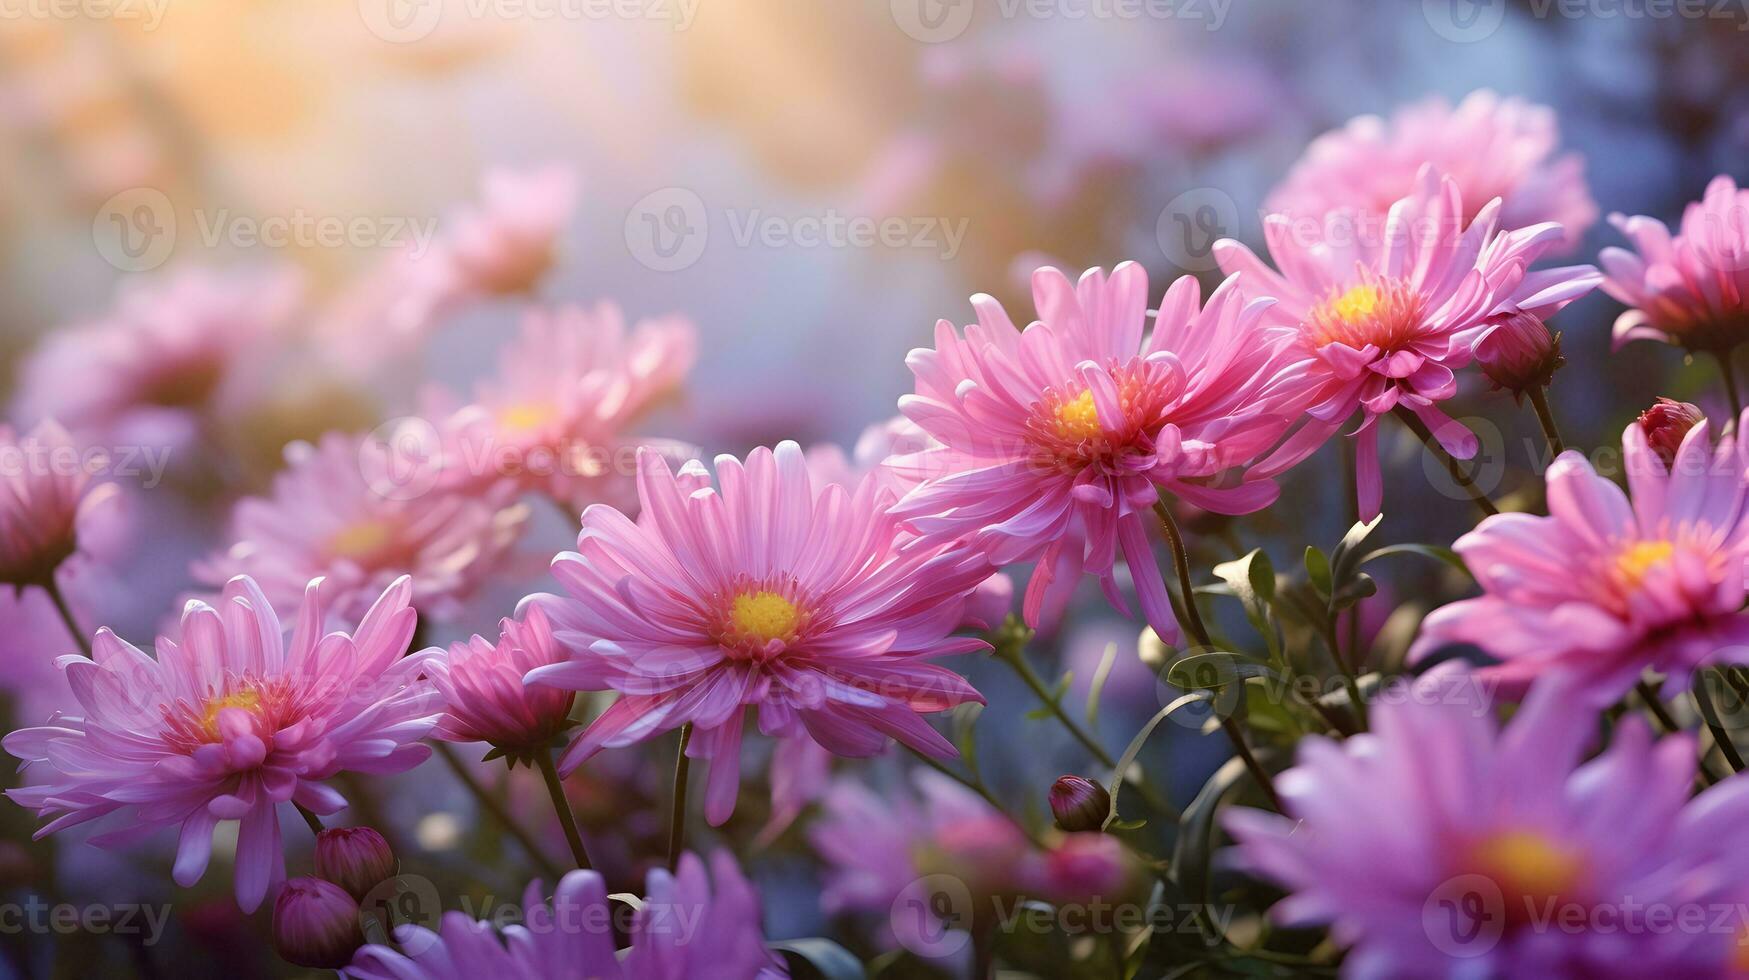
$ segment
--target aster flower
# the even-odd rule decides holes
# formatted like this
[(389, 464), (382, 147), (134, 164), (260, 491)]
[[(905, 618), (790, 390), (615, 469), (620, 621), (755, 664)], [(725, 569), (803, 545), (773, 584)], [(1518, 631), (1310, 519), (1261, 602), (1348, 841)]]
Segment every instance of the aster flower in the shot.
[[(590, 502), (624, 503), (628, 494), (631, 451), (626, 429), (683, 380), (696, 355), (696, 328), (682, 316), (640, 321), (629, 332), (619, 307), (604, 302), (591, 309), (571, 307), (528, 315), (519, 338), (502, 352), (497, 377), (476, 387), (473, 403), (450, 414), (443, 426), (446, 485), (474, 489), (505, 478), (526, 489), (539, 490), (578, 512)], [(441, 397), (433, 397), (434, 407), (442, 410)]]
[(686, 980), (707, 976), (733, 980), (778, 980), (789, 975), (781, 959), (764, 947), (759, 897), (726, 851), (711, 856), (708, 875), (704, 862), (691, 853), (682, 855), (673, 876), (661, 869), (650, 871), (644, 896), (631, 924), (631, 948), (617, 959), (612, 924), (615, 918), (602, 877), (593, 871), (572, 871), (563, 877), (550, 901), (538, 879), (527, 886), (523, 902), (524, 922), (499, 931), (460, 912), (446, 912), (437, 933), (411, 924), (397, 928), (395, 937), (405, 953), (377, 944), (360, 949), (345, 973), (360, 980), (545, 980), (558, 977), (586, 977), (592, 980)]
[[(1342, 972), (1354, 977), (1723, 977), (1742, 964), (1742, 920), (1734, 915), (1722, 931), (1718, 911), (1742, 909), (1749, 858), (1731, 837), (1749, 815), (1749, 781), (1732, 780), (1689, 799), (1696, 772), (1695, 740), (1682, 734), (1655, 742), (1642, 718), (1628, 717), (1617, 726), (1609, 750), (1587, 763), (1583, 751), (1597, 730), (1591, 708), (1562, 688), (1539, 682), (1514, 720), (1498, 730), (1479, 696), (1448, 691), (1381, 699), (1372, 712), (1374, 730), (1339, 743), (1314, 735), (1301, 742), (1297, 766), (1275, 778), (1287, 815), (1235, 807), (1222, 814), (1245, 866), (1289, 891), (1273, 915), (1287, 925), (1332, 924), (1334, 941), (1350, 947)], [(1644, 911), (1662, 907), (1669, 916), (1661, 926)]]
[(1706, 420), (1689, 429), (1669, 467), (1650, 446), (1643, 426), (1632, 423), (1623, 435), (1623, 457), (1632, 499), (1576, 452), (1563, 453), (1546, 472), (1549, 515), (1507, 514), (1489, 517), (1453, 545), (1483, 589), (1483, 596), (1446, 605), (1428, 616), (1410, 656), (1415, 660), (1444, 643), (1474, 643), (1505, 662), (1485, 672), (1498, 680), (1520, 683), (1553, 671), (1571, 676), (1599, 705), (1613, 701), (1650, 669), (1665, 675), (1667, 691), (1686, 690), (1692, 672), (1709, 662), (1737, 662), (1749, 657), (1749, 618), (1740, 613), (1745, 601), (1744, 566), (1749, 557), (1749, 515), (1745, 514), (1745, 471), (1749, 455), (1734, 432), (1727, 432), (1714, 447)]
[(23, 364), (15, 411), (28, 419), (54, 418), (83, 439), (125, 439), (179, 442), (193, 438), (214, 410), (229, 404), (240, 395), (252, 368), (283, 334), (302, 297), (301, 281), (287, 269), (223, 273), (194, 269), (120, 290), (114, 309), (95, 322), (56, 331), (47, 336)]
[(505, 169), (490, 170), (481, 180), (481, 202), (458, 212), (446, 229), (437, 253), (472, 291), (492, 295), (520, 294), (532, 289), (553, 264), (556, 237), (574, 212), (577, 192), (575, 175), (560, 165), (522, 171)]
[(925, 659), (989, 648), (983, 640), (954, 636), (967, 596), (991, 569), (979, 556), (943, 553), (904, 539), (889, 509), (894, 497), (869, 477), (852, 490), (813, 481), (799, 446), (789, 442), (754, 450), (744, 463), (726, 455), (716, 460), (717, 486), (695, 460), (675, 474), (658, 453), (638, 453), (639, 522), (601, 504), (584, 511), (577, 551), (555, 557), (552, 568), (567, 596), (540, 596), (559, 639), (573, 649), (572, 661), (532, 670), (526, 680), (576, 690), (616, 690), (620, 696), (567, 750), (561, 765), (567, 774), (600, 748), (629, 745), (688, 723), (695, 728), (687, 753), (712, 760), (704, 810), (712, 825), (724, 822), (735, 806), (745, 708), (757, 705), (761, 732), (782, 737), (805, 733), (835, 754), (862, 758), (881, 751), (889, 735), (932, 757), (954, 757), (955, 749), (921, 717), (981, 697), (962, 677)]
[(1475, 455), (1475, 435), (1442, 413), (1436, 403), (1456, 394), (1455, 370), (1467, 365), (1505, 317), (1523, 313), (1542, 320), (1598, 284), (1598, 272), (1588, 265), (1528, 271), (1528, 267), (1559, 241), (1562, 227), (1550, 222), (1498, 233), (1501, 203), (1491, 200), (1469, 221), (1458, 183), (1424, 167), (1413, 192), (1393, 205), (1382, 229), (1356, 228), (1354, 211), (1335, 212), (1319, 228), (1280, 212), (1265, 219), (1265, 236), (1280, 273), (1268, 267), (1244, 245), (1228, 239), (1217, 243), (1214, 251), (1223, 271), (1242, 274), (1241, 289), (1248, 294), (1275, 297), (1281, 313), (1298, 324), (1297, 358), (1287, 371), (1309, 395), (1308, 424), (1253, 473), (1266, 477), (1296, 464), (1358, 411), (1363, 418), (1355, 431), (1361, 518), (1370, 519), (1379, 513), (1382, 490), (1378, 464), (1377, 417), (1398, 408), (1414, 414), (1446, 451), (1459, 459)]
[(505, 492), (475, 495), (381, 485), (371, 475), (392, 472), (393, 463), (382, 458), (391, 450), (371, 439), (331, 432), (314, 444), (298, 442), (286, 447), (287, 469), (275, 478), (270, 496), (245, 498), (234, 507), (230, 547), (195, 565), (195, 578), (214, 586), (238, 574), (250, 575), (273, 601), (290, 604), (311, 578), (324, 577), (336, 612), (352, 622), (390, 581), (412, 574), (415, 606), (432, 619), (447, 620), (504, 558), (526, 523), (527, 508), (510, 502)]
[(95, 484), (70, 436), (54, 421), (44, 421), (20, 439), (9, 426), (0, 425), (0, 585), (12, 585), (18, 592), (31, 585), (54, 588), (55, 572), (78, 550), (78, 529), (82, 522), (114, 500), (118, 489), (110, 482)]
[[(1583, 159), (1577, 154), (1556, 155), (1559, 143), (1558, 123), (1553, 109), (1480, 89), (1467, 95), (1455, 108), (1441, 98), (1432, 98), (1399, 109), (1390, 120), (1367, 114), (1315, 139), (1266, 201), (1267, 210), (1316, 221), (1332, 211), (1349, 210), (1380, 225), (1394, 203), (1415, 190), (1417, 172), (1427, 163), (1453, 178), (1463, 199), (1474, 210), (1497, 198), (1501, 199), (1500, 224), (1509, 231), (1551, 221), (1561, 226), (1554, 248), (1570, 254), (1599, 215), (1586, 185)], [(1474, 220), (1479, 209), (1464, 214)]]
[(901, 501), (895, 512), (927, 541), (969, 541), (999, 566), (1024, 561), (1037, 562), (1022, 605), (1026, 624), (1037, 627), (1053, 580), (1073, 581), (1083, 569), (1097, 578), (1114, 606), (1128, 612), (1113, 569), (1119, 550), (1130, 567), (1144, 614), (1164, 638), (1178, 633), (1148, 539), (1149, 512), (1161, 490), (1220, 514), (1249, 513), (1272, 503), (1278, 491), (1268, 480), (1223, 481), (1277, 442), (1298, 415), (1297, 408), (1272, 400), (1278, 357), (1294, 335), (1264, 318), (1270, 301), (1247, 301), (1232, 279), (1222, 284), (1203, 307), (1196, 279), (1183, 276), (1168, 289), (1149, 333), (1149, 285), (1141, 266), (1125, 262), (1110, 273), (1092, 269), (1075, 285), (1054, 268), (1035, 272), (1032, 292), (1042, 320), (1020, 332), (992, 297), (973, 297), (978, 322), (959, 335), (947, 320), (938, 322), (934, 348), (914, 350), (907, 360), (916, 378), (916, 393), (900, 400), (901, 411), (940, 444), (891, 461), (893, 466), (933, 475)]
[(244, 911), (253, 911), (284, 873), (278, 818), (279, 806), (290, 801), (318, 814), (334, 814), (347, 802), (323, 782), (343, 770), (380, 775), (407, 770), (429, 755), (420, 741), (436, 722), (441, 706), (419, 676), (427, 664), (425, 655), (405, 656), (416, 625), (408, 579), (394, 581), (351, 632), (321, 633), (326, 611), (317, 581), (310, 583), (288, 643), (270, 601), (250, 578), (228, 582), (214, 605), (191, 600), (181, 614), (179, 642), (160, 636), (155, 660), (103, 628), (95, 636), (92, 660), (69, 655), (57, 661), (84, 712), (11, 733), (3, 741), (7, 753), (52, 771), (55, 780), (7, 791), (12, 800), (50, 819), (37, 838), (110, 815), (120, 827), (91, 839), (101, 846), (123, 846), (168, 826), (181, 827), (173, 878), (186, 888), (201, 879), (210, 857), (214, 829), (220, 821), (240, 821), (236, 857), (236, 898)]
[(1720, 175), (1709, 183), (1701, 200), (1687, 205), (1676, 235), (1654, 217), (1612, 214), (1609, 221), (1632, 243), (1634, 252), (1612, 246), (1601, 251), (1600, 262), (1607, 275), (1602, 287), (1607, 294), (1631, 307), (1616, 320), (1613, 333), (1615, 347), (1640, 339), (1663, 341), (1689, 350), (1723, 354), (1749, 338), (1749, 190), (1740, 190), (1730, 176)]
[(526, 607), (521, 622), (507, 617), (500, 622), (500, 637), (495, 643), (476, 635), (466, 642), (458, 642), (431, 661), (429, 675), (446, 703), (446, 712), (434, 732), (435, 737), (454, 742), (488, 742), (493, 748), (492, 756), (529, 762), (535, 753), (548, 751), (553, 741), (574, 724), (568, 717), (574, 700), (573, 692), (542, 686), (524, 686), (523, 677), (536, 668), (565, 661), (567, 653), (555, 639), (546, 615), (537, 604)]

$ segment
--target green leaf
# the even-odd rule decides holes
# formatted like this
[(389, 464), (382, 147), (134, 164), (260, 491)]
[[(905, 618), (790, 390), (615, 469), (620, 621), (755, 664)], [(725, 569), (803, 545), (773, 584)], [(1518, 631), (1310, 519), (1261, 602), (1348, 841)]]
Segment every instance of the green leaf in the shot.
[(1403, 543), (1382, 547), (1373, 551), (1359, 560), (1358, 565), (1365, 565), (1377, 559), (1402, 554), (1414, 554), (1444, 562), (1459, 570), (1468, 574), (1468, 569), (1461, 557), (1451, 548), (1431, 544)]
[(1339, 588), (1331, 600), (1332, 611), (1344, 610), (1377, 593), (1378, 589), (1376, 581), (1365, 572), (1358, 572), (1355, 577)]
[(1217, 651), (1189, 656), (1174, 663), (1165, 676), (1167, 683), (1184, 690), (1217, 690), (1251, 677), (1278, 678), (1276, 674), (1264, 665), (1229, 652)]
[(1104, 823), (1107, 828), (1116, 820), (1119, 795), (1127, 773), (1152, 732), (1173, 713), (1184, 706), (1209, 700), (1211, 695), (1202, 691), (1193, 691), (1173, 700), (1154, 715), (1132, 739), (1119, 760), (1108, 789), (1111, 800), (1111, 808)]
[(953, 740), (960, 753), (969, 772), (977, 773), (977, 749), (974, 727), (983, 710), (984, 705), (973, 702), (968, 702), (955, 708), (952, 715), (954, 734)]
[(1118, 645), (1114, 642), (1108, 644), (1091, 682), (1086, 705), (1086, 719), (1090, 727), (1097, 728), (1099, 703), (1103, 689), (1113, 666), (1118, 652)]
[(866, 974), (860, 961), (841, 946), (825, 938), (805, 938), (770, 943), (768, 947), (781, 953), (790, 967), (792, 977), (825, 980), (864, 980)]
[(1381, 513), (1369, 522), (1358, 522), (1349, 529), (1333, 551), (1331, 560), (1333, 580), (1338, 587), (1346, 582), (1360, 563), (1356, 559), (1358, 550), (1382, 522), (1383, 517)]
[[(1209, 869), (1216, 812), (1221, 802), (1249, 774), (1242, 759), (1235, 756), (1222, 765), (1209, 779), (1182, 813), (1168, 877), (1180, 887), (1188, 899), (1204, 906), (1209, 902)], [(1205, 916), (1205, 926), (1219, 937), (1219, 927), (1213, 917)]]
[(1311, 583), (1321, 596), (1327, 599), (1331, 594), (1333, 589), (1330, 562), (1323, 552), (1315, 546), (1308, 545), (1305, 552), (1304, 563)]
[(1216, 565), (1213, 570), (1216, 576), (1221, 578), (1233, 595), (1239, 599), (1252, 628), (1264, 638), (1269, 649), (1272, 662), (1278, 660), (1281, 641), (1270, 608), (1275, 598), (1276, 575), (1268, 555), (1260, 549), (1255, 549), (1242, 557)]

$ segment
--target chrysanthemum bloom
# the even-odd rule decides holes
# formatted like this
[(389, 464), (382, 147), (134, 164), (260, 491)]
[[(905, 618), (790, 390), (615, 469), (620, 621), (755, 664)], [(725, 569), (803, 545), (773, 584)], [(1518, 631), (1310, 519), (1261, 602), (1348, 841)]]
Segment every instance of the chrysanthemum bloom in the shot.
[(456, 910), (445, 914), (437, 933), (412, 924), (398, 927), (395, 938), (402, 951), (375, 944), (361, 949), (345, 973), (360, 980), (526, 980), (577, 977), (596, 980), (692, 980), (705, 976), (727, 980), (778, 980), (789, 975), (783, 961), (764, 946), (759, 897), (726, 851), (711, 856), (708, 875), (704, 862), (691, 853), (682, 855), (674, 876), (661, 869), (650, 871), (641, 905), (631, 921), (631, 946), (622, 959), (616, 956), (613, 923), (616, 916), (599, 873), (580, 870), (566, 874), (549, 900), (540, 880), (529, 884), (523, 897), (523, 921), (499, 931)]
[(1479, 89), (1454, 107), (1438, 97), (1400, 108), (1389, 121), (1367, 114), (1315, 139), (1266, 202), (1266, 209), (1316, 221), (1332, 211), (1349, 210), (1380, 224), (1394, 203), (1414, 191), (1420, 167), (1429, 164), (1456, 180), (1463, 200), (1476, 209), (1495, 198), (1501, 198), (1500, 223), (1509, 230), (1552, 221), (1561, 226), (1556, 248), (1570, 253), (1600, 214), (1586, 184), (1583, 159), (1577, 154), (1556, 155), (1560, 137), (1554, 111), (1547, 107)]
[(526, 523), (527, 507), (509, 502), (507, 493), (466, 494), (413, 487), (378, 486), (372, 475), (391, 472), (394, 464), (380, 459), (391, 450), (371, 439), (331, 432), (314, 444), (294, 443), (286, 448), (288, 468), (276, 477), (270, 496), (246, 498), (238, 503), (232, 517), (231, 546), (195, 566), (195, 578), (214, 586), (240, 574), (252, 576), (271, 599), (283, 605), (295, 601), (311, 578), (322, 577), (336, 613), (353, 622), (388, 583), (407, 575), (413, 576), (414, 604), (431, 619), (447, 620), (503, 560)]
[(1454, 370), (1467, 365), (1503, 317), (1521, 313), (1543, 320), (1596, 285), (1600, 275), (1589, 265), (1531, 271), (1527, 269), (1560, 240), (1561, 225), (1545, 223), (1499, 233), (1500, 202), (1492, 200), (1468, 221), (1457, 182), (1425, 167), (1412, 193), (1392, 206), (1383, 227), (1356, 227), (1354, 211), (1335, 212), (1322, 222), (1301, 221), (1280, 212), (1265, 219), (1265, 237), (1280, 274), (1235, 240), (1218, 241), (1214, 251), (1224, 272), (1241, 274), (1241, 291), (1278, 299), (1280, 312), (1298, 325), (1297, 359), (1289, 371), (1310, 396), (1309, 421), (1288, 444), (1252, 472), (1268, 476), (1294, 465), (1358, 411), (1363, 416), (1355, 432), (1361, 517), (1368, 520), (1379, 513), (1382, 491), (1378, 462), (1376, 418), (1399, 407), (1415, 414), (1451, 456), (1468, 459), (1477, 449), (1475, 435), (1443, 414), (1436, 404), (1457, 392)]
[(1669, 467), (1648, 445), (1646, 433), (1636, 421), (1623, 434), (1623, 456), (1632, 499), (1576, 452), (1563, 453), (1546, 472), (1549, 517), (1512, 513), (1489, 517), (1453, 545), (1483, 589), (1483, 596), (1442, 606), (1427, 617), (1410, 659), (1416, 659), (1444, 643), (1474, 643), (1505, 662), (1485, 672), (1497, 680), (1518, 684), (1552, 671), (1575, 677), (1598, 704), (1611, 702), (1650, 670), (1664, 674), (1668, 691), (1686, 691), (1691, 673), (1708, 662), (1749, 662), (1749, 618), (1740, 613), (1745, 601), (1744, 562), (1749, 559), (1749, 514), (1744, 513), (1747, 453), (1734, 432), (1726, 432), (1715, 449), (1704, 420), (1689, 430)]
[(430, 754), (420, 741), (436, 723), (442, 706), (429, 685), (418, 679), (427, 657), (405, 656), (415, 628), (411, 583), (403, 577), (384, 592), (352, 633), (321, 633), (326, 612), (317, 581), (310, 584), (288, 644), (274, 609), (254, 582), (241, 576), (228, 583), (214, 605), (192, 600), (181, 615), (179, 641), (160, 636), (155, 660), (104, 629), (96, 633), (92, 660), (69, 655), (58, 662), (85, 713), (12, 733), (3, 740), (7, 753), (54, 771), (58, 780), (7, 791), (13, 800), (51, 819), (36, 837), (114, 814), (122, 827), (91, 839), (101, 846), (123, 846), (170, 825), (182, 829), (173, 878), (186, 888), (200, 879), (209, 861), (214, 827), (221, 821), (240, 821), (235, 861), (237, 904), (250, 912), (285, 874), (278, 819), (280, 805), (293, 802), (321, 815), (343, 809), (345, 798), (322, 782), (342, 771), (383, 774), (408, 770)]
[(1709, 183), (1701, 200), (1687, 205), (1676, 235), (1654, 217), (1612, 214), (1609, 220), (1633, 244), (1634, 252), (1612, 246), (1601, 251), (1600, 261), (1607, 275), (1602, 287), (1606, 293), (1630, 307), (1616, 321), (1613, 332), (1615, 348), (1639, 339), (1662, 341), (1693, 351), (1724, 354), (1749, 339), (1749, 190), (1740, 190), (1730, 176), (1720, 175)]
[(1095, 268), (1074, 284), (1054, 268), (1033, 275), (1034, 299), (1042, 321), (1017, 331), (1004, 310), (988, 295), (972, 299), (979, 319), (960, 336), (945, 319), (937, 324), (935, 348), (914, 350), (907, 360), (916, 378), (916, 393), (900, 400), (901, 411), (941, 444), (891, 462), (932, 476), (902, 500), (895, 512), (928, 541), (968, 540), (999, 566), (1029, 560), (1037, 563), (1022, 606), (1026, 624), (1036, 627), (1053, 579), (1073, 580), (1084, 569), (1099, 580), (1112, 604), (1128, 614), (1113, 567), (1119, 550), (1131, 569), (1143, 612), (1164, 638), (1178, 633), (1148, 538), (1149, 512), (1161, 490), (1218, 513), (1245, 514), (1273, 503), (1278, 489), (1269, 481), (1220, 482), (1274, 444), (1299, 415), (1270, 397), (1271, 385), (1280, 383), (1277, 360), (1293, 331), (1265, 321), (1269, 301), (1248, 302), (1231, 279), (1200, 305), (1200, 286), (1187, 276), (1170, 287), (1148, 333), (1149, 286), (1141, 266), (1125, 262), (1108, 276)]
[(989, 649), (981, 639), (954, 636), (968, 595), (991, 570), (979, 555), (943, 554), (903, 538), (890, 508), (894, 496), (869, 477), (852, 490), (815, 482), (796, 443), (751, 452), (745, 464), (727, 455), (716, 459), (717, 487), (696, 460), (675, 474), (657, 452), (639, 452), (639, 522), (606, 505), (592, 505), (583, 515), (577, 550), (554, 558), (553, 572), (569, 596), (537, 596), (574, 659), (530, 672), (527, 681), (575, 690), (615, 690), (621, 696), (569, 747), (560, 765), (567, 774), (602, 747), (629, 745), (684, 724), (695, 727), (687, 753), (712, 760), (704, 810), (712, 825), (725, 821), (735, 806), (745, 708), (757, 705), (761, 732), (784, 737), (804, 732), (838, 756), (873, 756), (891, 736), (932, 757), (955, 757), (956, 751), (921, 715), (982, 698), (962, 677), (925, 659)]
[[(501, 479), (544, 493), (577, 512), (592, 502), (627, 503), (635, 446), (627, 430), (662, 397), (679, 387), (696, 355), (696, 328), (682, 316), (642, 320), (629, 330), (618, 306), (605, 302), (590, 309), (571, 307), (528, 315), (518, 340), (502, 351), (497, 377), (477, 385), (472, 404), (450, 414), (443, 426), (444, 481), (449, 486), (474, 489)], [(438, 395), (432, 407), (444, 410)]]
[(115, 499), (117, 488), (109, 482), (94, 484), (84, 457), (64, 430), (53, 421), (44, 421), (20, 439), (11, 428), (0, 424), (0, 585), (11, 585), (16, 590), (53, 584), (56, 570), (77, 551), (79, 523)]
[(522, 293), (532, 289), (553, 264), (556, 238), (574, 211), (577, 192), (575, 175), (560, 165), (526, 171), (494, 170), (482, 177), (480, 204), (460, 211), (445, 230), (438, 257), (449, 264), (474, 291), (494, 295)]
[(524, 686), (523, 677), (536, 668), (566, 661), (568, 654), (556, 640), (542, 607), (531, 604), (524, 610), (521, 622), (510, 618), (502, 619), (496, 644), (477, 635), (465, 642), (459, 642), (432, 660), (429, 675), (446, 702), (446, 710), (433, 735), (451, 742), (486, 742), (494, 748), (489, 758), (506, 757), (512, 765), (519, 761), (533, 765), (535, 754), (549, 751), (553, 741), (574, 724), (569, 717), (575, 695), (570, 691), (544, 686)]
[(22, 367), (16, 411), (33, 421), (52, 417), (82, 438), (182, 442), (199, 435), (203, 417), (242, 393), (253, 360), (269, 356), (302, 298), (302, 283), (294, 273), (278, 270), (222, 273), (193, 269), (120, 291), (114, 309), (95, 323), (56, 331), (47, 336)]
[(1343, 964), (1344, 975), (1359, 977), (1718, 977), (1743, 964), (1741, 903), (1749, 855), (1730, 842), (1749, 813), (1749, 781), (1731, 780), (1689, 800), (1696, 769), (1696, 744), (1687, 734), (1654, 742), (1642, 718), (1628, 717), (1617, 727), (1609, 750), (1583, 763), (1585, 746), (1597, 733), (1593, 709), (1544, 681), (1505, 729), (1498, 731), (1478, 691), (1384, 698), (1373, 710), (1373, 730), (1338, 743), (1317, 735), (1301, 741), (1297, 766), (1274, 779), (1287, 816), (1239, 807), (1222, 814), (1245, 865), (1290, 892), (1272, 913), (1287, 925), (1331, 924), (1335, 942), (1352, 947)]

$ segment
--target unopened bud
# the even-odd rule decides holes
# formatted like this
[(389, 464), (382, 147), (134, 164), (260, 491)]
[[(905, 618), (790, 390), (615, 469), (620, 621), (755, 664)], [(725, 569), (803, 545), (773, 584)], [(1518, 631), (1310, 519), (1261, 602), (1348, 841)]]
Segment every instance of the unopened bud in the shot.
[(1107, 790), (1097, 783), (1079, 776), (1065, 775), (1056, 780), (1049, 791), (1049, 802), (1057, 827), (1067, 832), (1096, 831), (1101, 829), (1110, 811), (1111, 799)]
[(358, 903), (338, 885), (318, 878), (300, 877), (285, 882), (274, 904), (272, 927), (274, 949), (283, 959), (295, 965), (318, 969), (339, 969), (347, 966), (364, 942)]
[(380, 883), (395, 875), (395, 860), (389, 845), (380, 833), (368, 827), (325, 829), (317, 837), (314, 860), (317, 876), (338, 885), (359, 902)]
[(1549, 384), (1555, 371), (1565, 363), (1560, 350), (1559, 335), (1551, 333), (1541, 320), (1527, 313), (1515, 312), (1496, 317), (1496, 328), (1479, 343), (1476, 349), (1476, 358), (1487, 377), (1498, 387), (1516, 392)]
[(1660, 397), (1656, 403), (1639, 415), (1638, 422), (1649, 446), (1662, 460), (1667, 468), (1673, 465), (1678, 449), (1689, 431), (1705, 417), (1696, 405)]

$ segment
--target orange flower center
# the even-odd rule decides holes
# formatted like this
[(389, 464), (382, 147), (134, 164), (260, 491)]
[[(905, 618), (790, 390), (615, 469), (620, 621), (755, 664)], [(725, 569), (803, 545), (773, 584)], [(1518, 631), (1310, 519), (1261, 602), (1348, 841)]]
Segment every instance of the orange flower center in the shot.
[(1396, 278), (1367, 279), (1345, 289), (1337, 288), (1313, 309), (1301, 331), (1314, 348), (1337, 342), (1358, 350), (1371, 345), (1384, 352), (1399, 350), (1415, 337), (1421, 326), (1421, 297), (1406, 283)]

